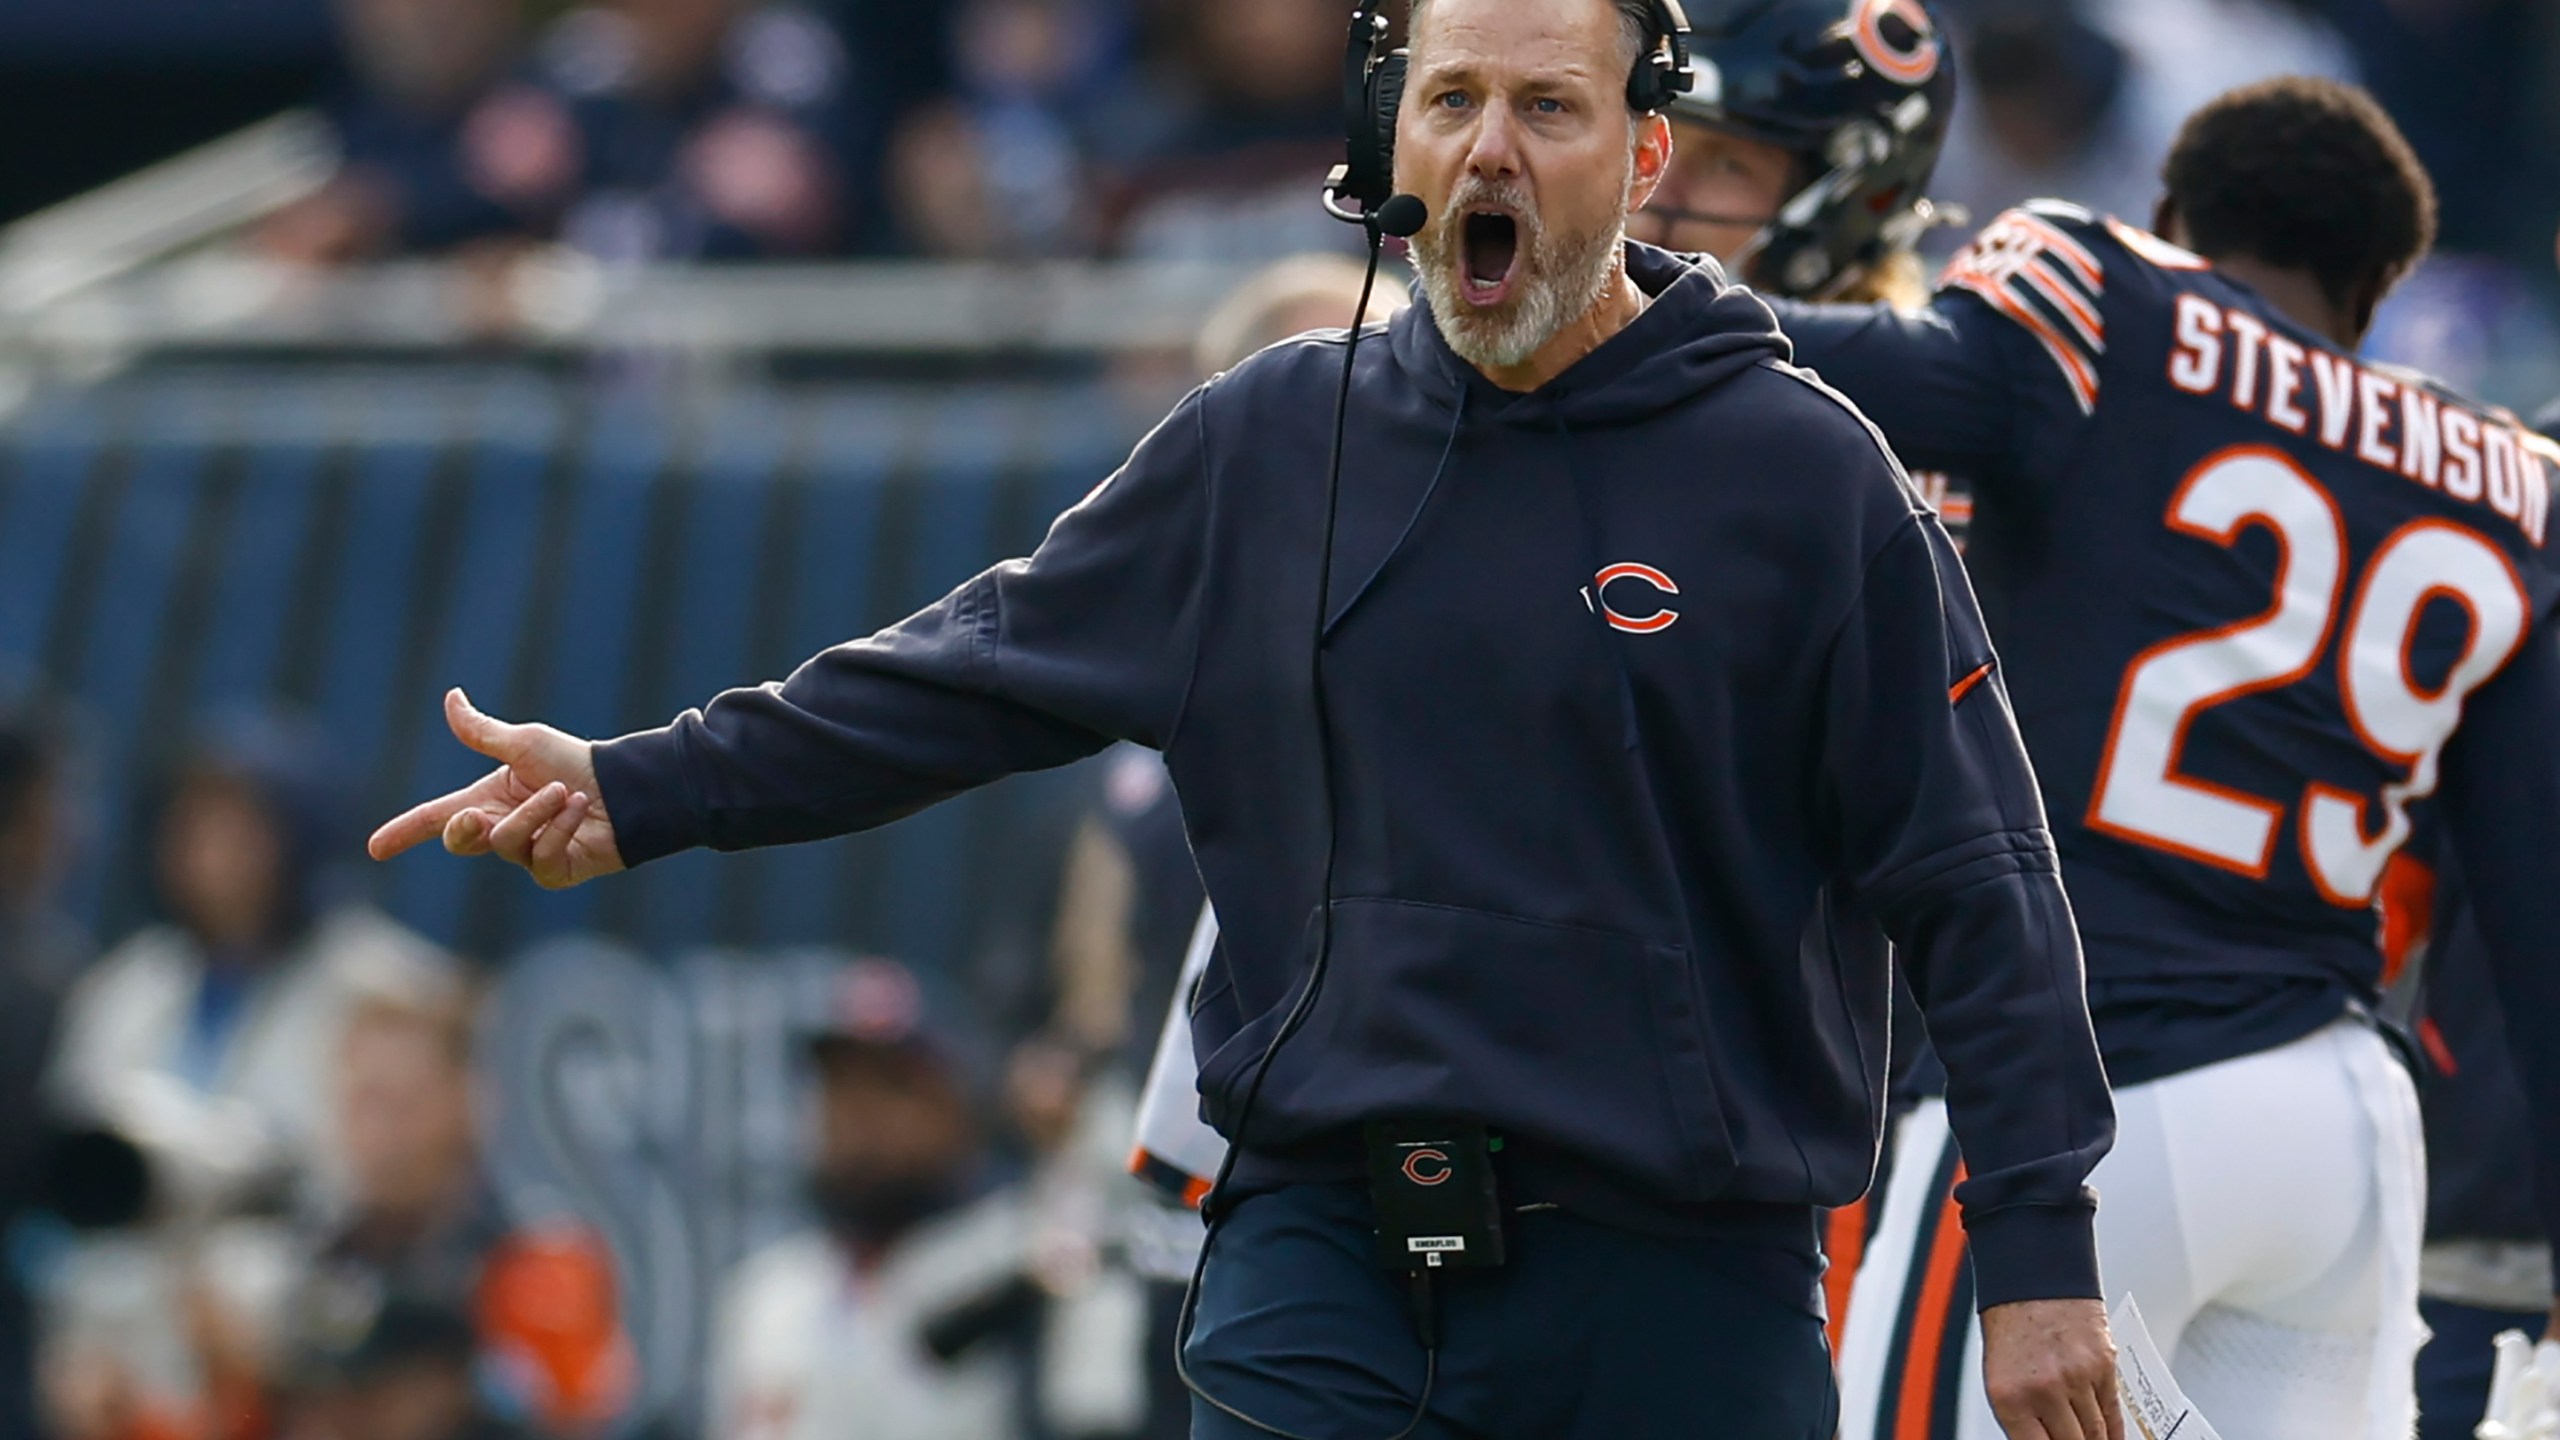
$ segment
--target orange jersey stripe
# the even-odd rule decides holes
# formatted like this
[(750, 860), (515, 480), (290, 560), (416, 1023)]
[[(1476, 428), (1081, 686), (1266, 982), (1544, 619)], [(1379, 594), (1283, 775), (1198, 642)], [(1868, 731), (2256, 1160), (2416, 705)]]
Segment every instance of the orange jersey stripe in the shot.
[[(1930, 1440), (1941, 1356), (1954, 1319), (1948, 1314), (1964, 1261), (1964, 1234), (1958, 1205), (1951, 1195), (1942, 1202), (1944, 1208), (1932, 1240), (1914, 1315), (1914, 1326), (1903, 1372), (1903, 1383), (1891, 1440)], [(1962, 1184), (1966, 1171), (1960, 1163), (1954, 1173), (1955, 1183)]]
[(2050, 223), (2026, 211), (2011, 211), (2007, 217), (2016, 221), (2039, 241), (2046, 252), (2061, 260), (2092, 291), (2103, 290), (2104, 269), (2093, 255), (2068, 234)]
[(2022, 268), (2019, 277), (2038, 293), (2054, 304), (2092, 350), (2104, 352), (2103, 320), (2098, 312), (2085, 298), (2046, 267), (2031, 264)]
[(2053, 322), (2027, 304), (1999, 280), (1973, 271), (1951, 272), (1947, 282), (1981, 296), (1997, 310), (2032, 333), (2062, 371), (2083, 413), (2093, 411), (2099, 388), (2096, 373)]

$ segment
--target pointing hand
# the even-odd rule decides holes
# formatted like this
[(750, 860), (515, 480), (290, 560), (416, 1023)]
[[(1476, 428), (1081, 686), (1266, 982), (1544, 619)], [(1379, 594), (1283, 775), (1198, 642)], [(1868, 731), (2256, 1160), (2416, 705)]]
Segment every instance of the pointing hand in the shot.
[(376, 830), (367, 847), (376, 860), (387, 860), (439, 834), (447, 850), (458, 855), (493, 854), (525, 869), (545, 888), (565, 888), (624, 868), (597, 784), (588, 743), (547, 725), (503, 722), (478, 711), (458, 687), (445, 696), (445, 716), (455, 736), (474, 751), (501, 763), (476, 783), (416, 806)]

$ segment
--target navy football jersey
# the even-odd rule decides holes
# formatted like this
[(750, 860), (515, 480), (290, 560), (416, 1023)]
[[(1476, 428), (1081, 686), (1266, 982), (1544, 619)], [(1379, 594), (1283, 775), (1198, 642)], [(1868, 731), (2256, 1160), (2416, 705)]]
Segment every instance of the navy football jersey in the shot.
[(2374, 901), (2385, 869), (2417, 818), (2439, 805), (2507, 944), (2514, 983), (2529, 984), (2523, 954), (2560, 937), (2560, 753), (2545, 736), (2560, 714), (2560, 657), (2548, 624), (2560, 599), (2560, 571), (2546, 547), (2552, 443), (2411, 373), (2358, 361), (2196, 257), (2143, 232), (2066, 206), (2039, 204), (2000, 217), (1952, 265), (1927, 311), (1776, 305), (1800, 360), (1867, 410), (1910, 466), (1973, 476), (1979, 489), (1967, 557), (2043, 790), (2089, 959), (2091, 1000), (2113, 1077), (2128, 1084), (2286, 1042), (2374, 996), (2381, 966)]

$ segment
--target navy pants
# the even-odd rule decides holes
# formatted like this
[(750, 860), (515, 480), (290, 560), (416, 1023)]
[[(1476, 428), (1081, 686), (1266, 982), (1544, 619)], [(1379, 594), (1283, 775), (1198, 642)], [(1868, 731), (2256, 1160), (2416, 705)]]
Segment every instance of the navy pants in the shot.
[[(1445, 1277), (1438, 1284), (1441, 1341), (1428, 1409), (1412, 1440), (1832, 1440), (1838, 1397), (1809, 1263), (1801, 1298), (1771, 1293), (1771, 1256), (1724, 1241), (1654, 1238), (1543, 1210), (1518, 1216), (1505, 1268)], [(1267, 1440), (1273, 1431), (1307, 1440), (1389, 1440), (1411, 1421), (1426, 1369), (1405, 1280), (1376, 1264), (1372, 1207), (1360, 1185), (1303, 1185), (1243, 1200), (1217, 1231), (1185, 1360), (1194, 1383), (1193, 1440)]]
[(2421, 1440), (2470, 1440), (2484, 1413), (2493, 1369), (2492, 1340), (2504, 1330), (2522, 1330), (2530, 1339), (2539, 1340), (2549, 1320), (2546, 1313), (2480, 1309), (2422, 1296), (2421, 1314), (2434, 1335), (2417, 1357), (2417, 1378)]

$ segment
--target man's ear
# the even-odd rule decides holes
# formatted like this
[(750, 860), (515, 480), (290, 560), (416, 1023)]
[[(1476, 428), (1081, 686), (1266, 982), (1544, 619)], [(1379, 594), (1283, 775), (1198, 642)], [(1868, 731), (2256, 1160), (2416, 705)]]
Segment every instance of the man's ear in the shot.
[(2172, 244), (2185, 248), (2185, 241), (2177, 231), (2182, 227), (2174, 198), (2165, 192), (2156, 203), (2150, 232)]
[(1631, 213), (1643, 207), (1658, 187), (1666, 172), (1673, 152), (1673, 141), (1670, 124), (1662, 114), (1656, 113), (1639, 119), (1637, 123), (1628, 208)]

